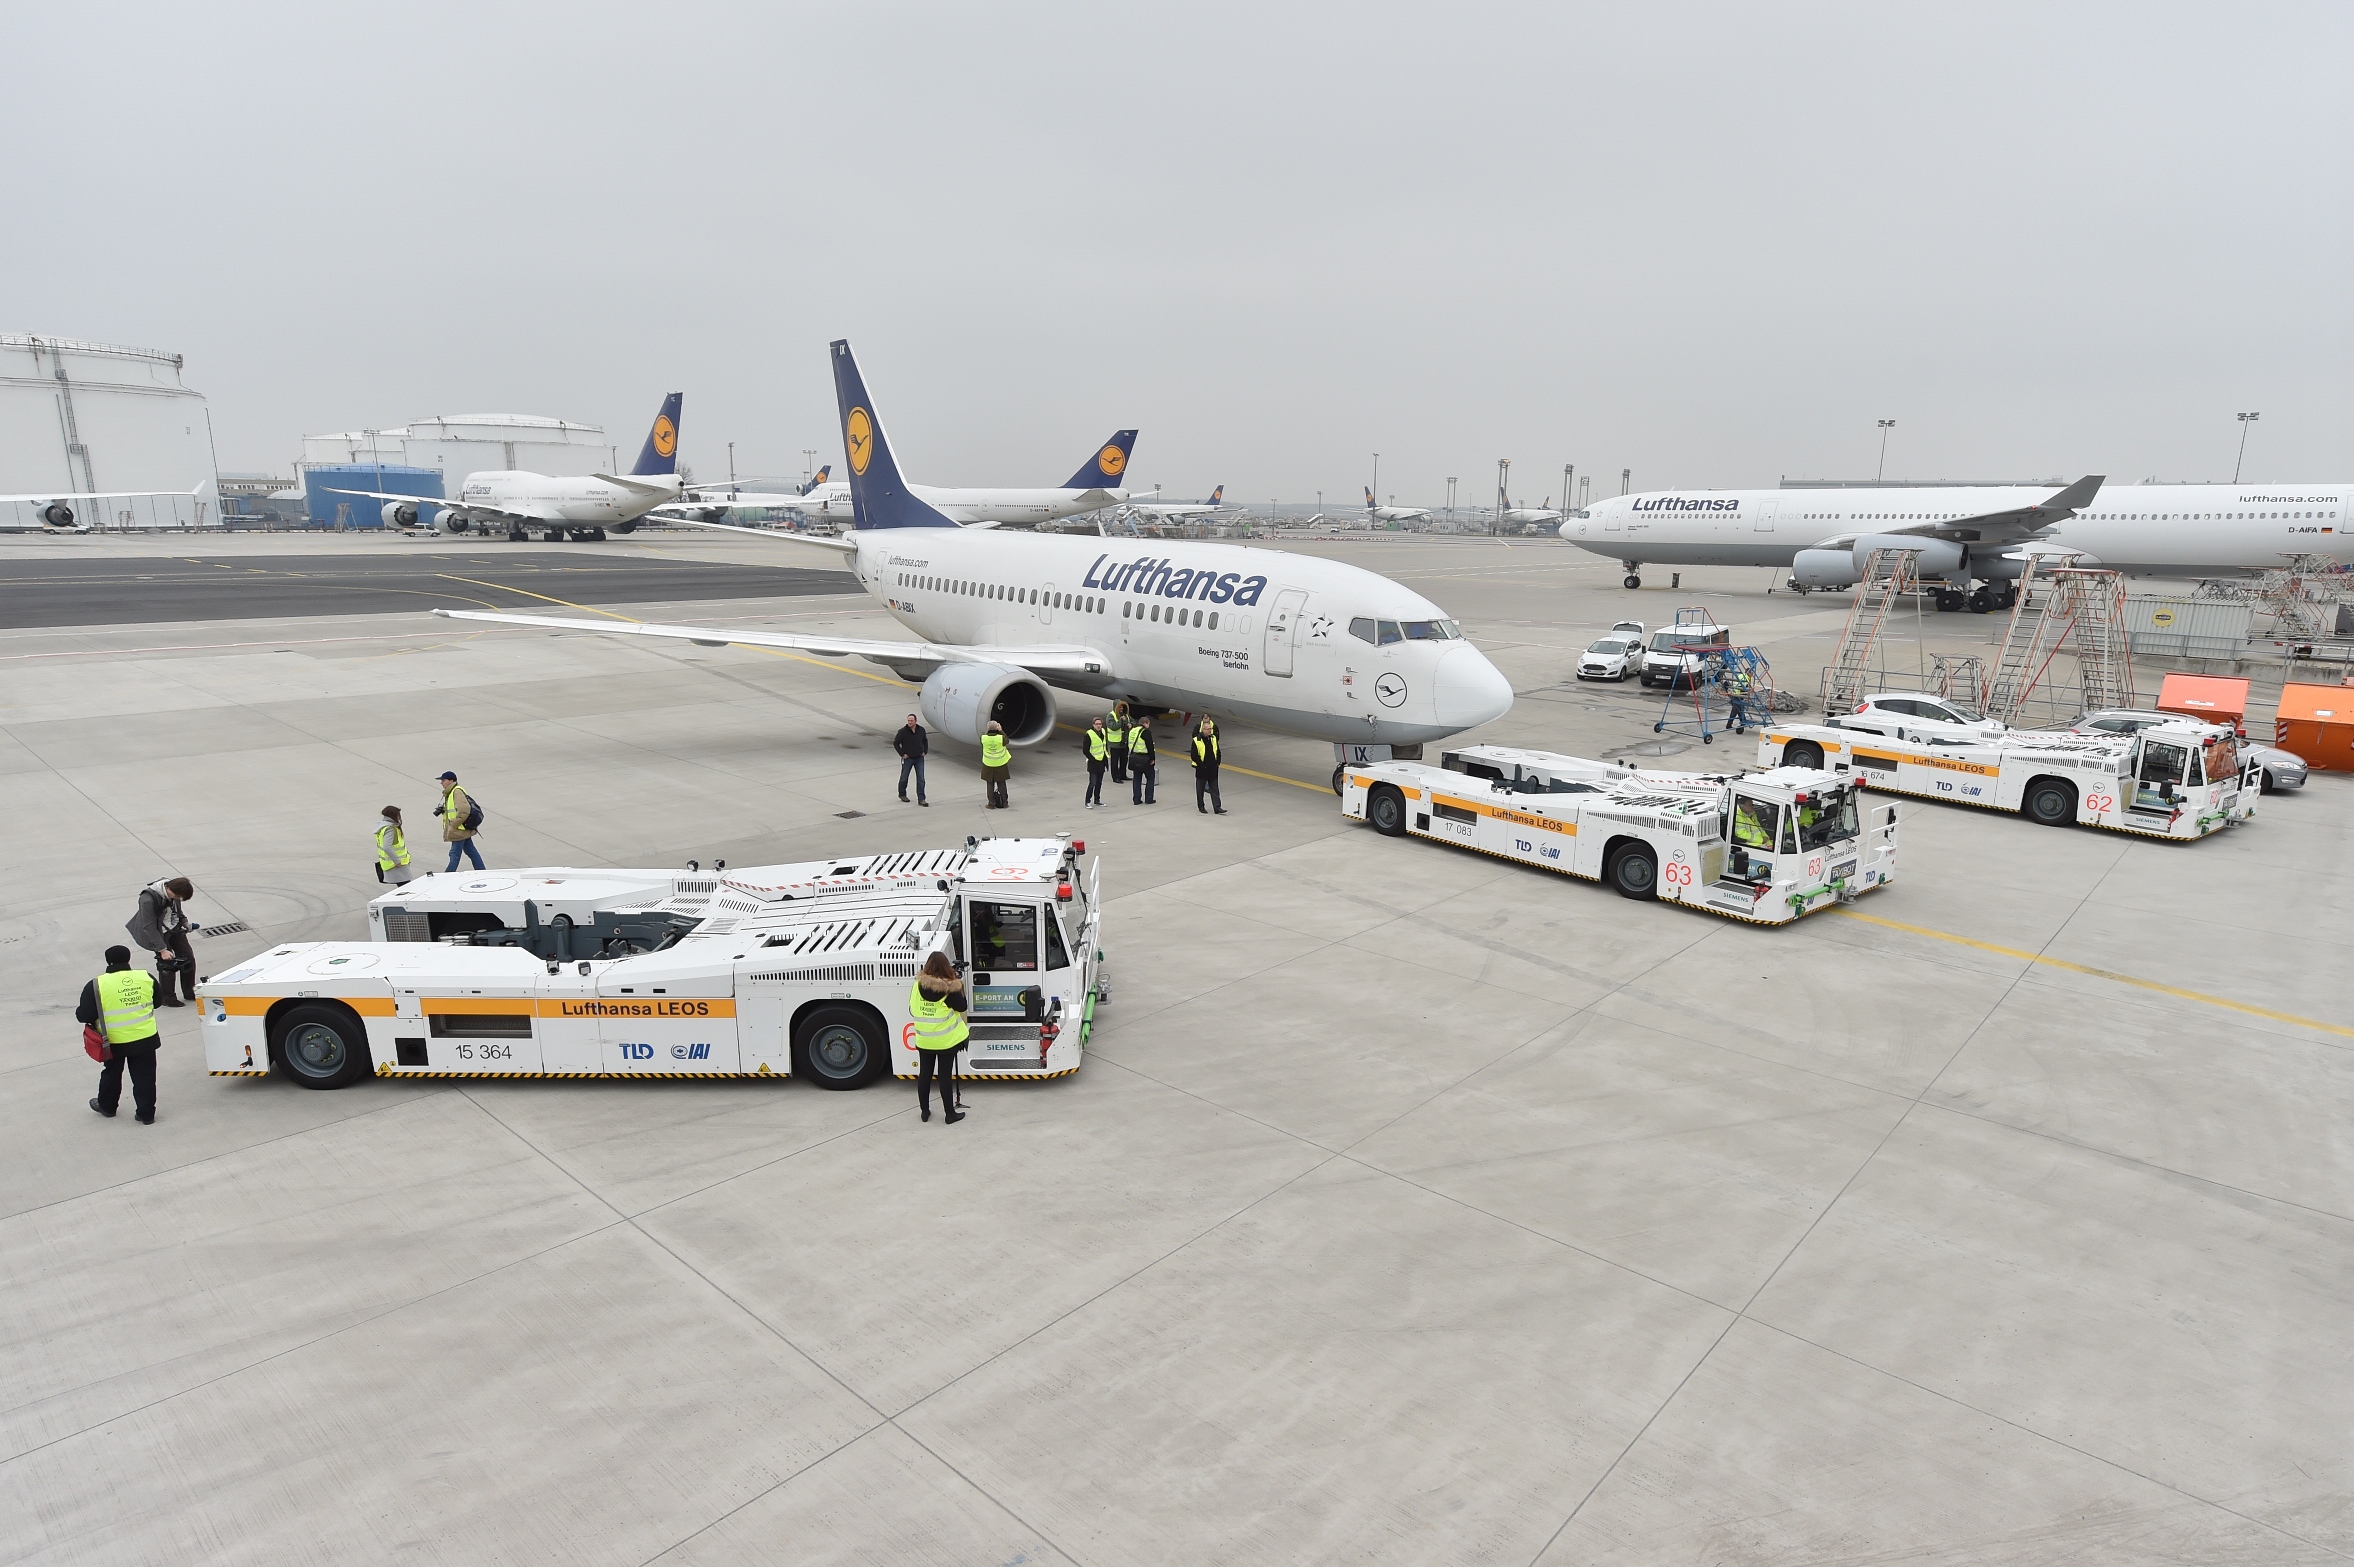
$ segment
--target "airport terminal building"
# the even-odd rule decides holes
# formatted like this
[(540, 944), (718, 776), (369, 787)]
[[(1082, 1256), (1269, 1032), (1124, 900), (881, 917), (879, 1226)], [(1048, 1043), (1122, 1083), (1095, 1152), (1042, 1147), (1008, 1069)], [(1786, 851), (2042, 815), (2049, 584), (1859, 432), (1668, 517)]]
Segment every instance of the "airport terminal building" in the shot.
[[(184, 356), (167, 352), (25, 334), (0, 334), (0, 495), (37, 495), (124, 491), (164, 492), (90, 503), (76, 512), (94, 526), (148, 529), (217, 527), (220, 514), (209, 414), (203, 394), (184, 384)], [(39, 527), (32, 504), (0, 502), (0, 529)]]

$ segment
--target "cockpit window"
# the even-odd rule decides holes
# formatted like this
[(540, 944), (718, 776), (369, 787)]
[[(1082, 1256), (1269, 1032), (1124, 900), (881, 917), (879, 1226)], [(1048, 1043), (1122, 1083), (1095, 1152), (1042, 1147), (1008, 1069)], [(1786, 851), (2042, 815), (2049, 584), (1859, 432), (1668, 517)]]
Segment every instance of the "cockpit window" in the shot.
[(1448, 640), (1460, 638), (1461, 633), (1456, 623), (1449, 620), (1411, 621), (1403, 623), (1404, 636), (1409, 640)]
[(1369, 644), (1374, 644), (1376, 640), (1375, 622), (1371, 618), (1359, 617), (1351, 619), (1349, 626), (1350, 635)]
[(1404, 635), (1399, 622), (1384, 620), (1378, 623), (1378, 644), (1386, 646), (1403, 640)]

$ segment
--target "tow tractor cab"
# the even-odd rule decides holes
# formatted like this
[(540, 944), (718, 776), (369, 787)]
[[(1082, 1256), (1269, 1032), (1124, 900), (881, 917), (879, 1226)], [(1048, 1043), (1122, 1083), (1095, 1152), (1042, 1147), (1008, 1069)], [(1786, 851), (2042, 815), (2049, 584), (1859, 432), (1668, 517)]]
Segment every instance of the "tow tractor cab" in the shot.
[(1903, 737), (1857, 731), (1840, 724), (1770, 726), (1760, 740), (1760, 764), (1827, 768), (1885, 790), (2021, 814), (2045, 826), (2078, 824), (2178, 840), (2199, 839), (2252, 816), (2261, 787), (2261, 760), (2245, 755), (2230, 727), (2179, 720), (2121, 735), (2011, 729), (1978, 737), (1907, 730)]
[(1368, 822), (1384, 835), (1427, 838), (1611, 885), (1628, 899), (1661, 899), (1755, 923), (1780, 924), (1888, 883), (1896, 865), (1896, 809), (1865, 806), (1851, 777), (1789, 766), (1744, 776), (1644, 771), (1621, 764), (1513, 748), (1480, 746), (1446, 751), (1438, 768), (1415, 762), (1376, 762), (1350, 768), (1342, 794), (1343, 815)]
[(383, 893), (369, 908), (371, 942), (287, 944), (204, 981), (198, 1003), (208, 1067), (216, 1075), (262, 1075), (278, 1067), (307, 1087), (340, 1087), (363, 1076), (780, 1077), (805, 1073), (823, 1087), (846, 1089), (917, 1070), (908, 1002), (918, 967), (935, 950), (967, 962), (972, 1007), (966, 1072), (1010, 1078), (1054, 1078), (1078, 1069), (1101, 984), (1099, 868), (1070, 837), (968, 840), (965, 850), (933, 849), (743, 869), (538, 869), (429, 875)]

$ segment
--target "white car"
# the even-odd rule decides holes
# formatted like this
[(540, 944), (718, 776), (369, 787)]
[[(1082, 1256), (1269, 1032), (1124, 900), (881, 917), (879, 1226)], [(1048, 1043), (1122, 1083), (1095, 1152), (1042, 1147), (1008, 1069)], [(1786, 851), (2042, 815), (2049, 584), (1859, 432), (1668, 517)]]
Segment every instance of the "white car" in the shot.
[[(2249, 742), (2243, 737), (2238, 744), (2241, 756), (2258, 761), (2262, 768), (2261, 789), (2266, 794), (2302, 787), (2308, 778), (2308, 765), (2302, 757), (2276, 746)], [(2088, 712), (2069, 727), (2075, 733), (2128, 734), (2162, 724), (2186, 721), (2203, 722), (2197, 716), (2150, 710), (2111, 710)]]
[(2009, 726), (1983, 716), (1968, 706), (1931, 692), (1890, 692), (1867, 696), (1851, 712), (1826, 719), (1830, 727), (1862, 730), (1898, 738), (1914, 738), (1935, 742), (1985, 739), (2005, 732)]
[(1643, 650), (1640, 641), (1625, 640), (1614, 634), (1597, 640), (1583, 652), (1575, 676), (1580, 680), (1604, 680), (1623, 681), (1637, 671)]

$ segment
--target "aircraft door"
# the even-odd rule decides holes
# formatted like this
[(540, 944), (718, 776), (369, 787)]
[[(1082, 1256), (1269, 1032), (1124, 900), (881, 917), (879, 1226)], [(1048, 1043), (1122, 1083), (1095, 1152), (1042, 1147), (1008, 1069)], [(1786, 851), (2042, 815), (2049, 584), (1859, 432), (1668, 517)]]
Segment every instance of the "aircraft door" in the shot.
[(1778, 499), (1767, 499), (1760, 504), (1755, 515), (1753, 530), (1758, 533), (1771, 533), (1775, 531), (1780, 503)]
[(1262, 668), (1270, 676), (1289, 678), (1294, 674), (1294, 653), (1303, 605), (1307, 595), (1306, 590), (1288, 589), (1280, 592), (1269, 613), (1265, 637)]

